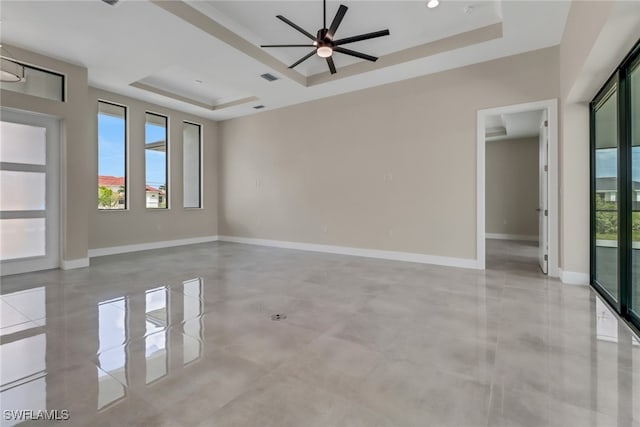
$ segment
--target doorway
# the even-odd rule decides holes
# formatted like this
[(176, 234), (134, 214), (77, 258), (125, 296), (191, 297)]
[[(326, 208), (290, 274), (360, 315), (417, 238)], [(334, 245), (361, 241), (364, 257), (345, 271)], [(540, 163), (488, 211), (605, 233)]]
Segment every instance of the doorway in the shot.
[[(520, 269), (540, 271), (553, 277), (558, 277), (557, 142), (557, 100), (548, 100), (478, 111), (477, 159), (477, 267), (484, 270), (487, 266), (487, 253), (508, 263), (517, 264)], [(487, 192), (488, 183), (493, 187)]]
[(6, 275), (56, 268), (60, 265), (59, 231), (59, 151), (60, 131), (59, 122), (55, 118), (3, 108), (1, 112), (0, 125), (0, 265), (0, 275)]

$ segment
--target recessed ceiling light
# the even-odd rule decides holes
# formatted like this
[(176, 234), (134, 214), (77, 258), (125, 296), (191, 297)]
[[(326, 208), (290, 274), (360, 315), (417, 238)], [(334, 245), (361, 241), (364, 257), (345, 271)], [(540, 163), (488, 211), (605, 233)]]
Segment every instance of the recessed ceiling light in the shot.
[(430, 8), (436, 8), (439, 4), (440, 3), (439, 0), (429, 0), (427, 4), (427, 7)]

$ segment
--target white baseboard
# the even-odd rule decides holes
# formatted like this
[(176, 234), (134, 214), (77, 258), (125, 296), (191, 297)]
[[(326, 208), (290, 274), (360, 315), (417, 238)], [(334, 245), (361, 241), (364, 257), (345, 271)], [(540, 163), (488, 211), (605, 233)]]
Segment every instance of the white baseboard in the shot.
[(565, 271), (561, 269), (559, 271), (559, 276), (562, 283), (576, 285), (589, 285), (590, 280), (590, 276), (588, 273), (584, 273)]
[(207, 236), (205, 237), (189, 238), (166, 241), (152, 242), (147, 243), (109, 247), (92, 249), (88, 249), (89, 258), (111, 255), (133, 252), (179, 246), (217, 241), (219, 236)]
[(533, 241), (538, 241), (540, 236), (534, 235), (525, 235), (513, 234), (491, 233), (486, 233), (486, 238), (489, 239), (510, 240)]
[(477, 263), (476, 259), (469, 259), (438, 256), (414, 253), (349, 247), (318, 244), (284, 241), (252, 238), (229, 236), (219, 236), (220, 241), (239, 243), (272, 247), (327, 253), (373, 258), (401, 261), (473, 269), (477, 269)]
[(61, 266), (60, 266), (62, 270), (67, 270), (83, 268), (89, 267), (90, 263), (88, 256), (87, 258), (76, 259), (70, 260), (62, 260), (61, 262)]

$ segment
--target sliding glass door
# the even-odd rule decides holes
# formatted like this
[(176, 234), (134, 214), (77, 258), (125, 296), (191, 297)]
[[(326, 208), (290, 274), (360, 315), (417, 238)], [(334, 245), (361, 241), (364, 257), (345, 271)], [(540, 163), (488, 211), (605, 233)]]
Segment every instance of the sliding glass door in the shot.
[(636, 53), (635, 58), (632, 59), (626, 71), (625, 81), (628, 87), (628, 108), (629, 126), (627, 131), (630, 137), (631, 149), (631, 172), (632, 178), (631, 189), (632, 199), (631, 204), (632, 214), (632, 242), (630, 295), (629, 308), (630, 314), (639, 324), (640, 314), (640, 55)]
[(617, 128), (618, 108), (618, 96), (617, 79), (612, 79), (594, 102), (592, 128), (594, 143), (595, 192), (594, 196), (595, 222), (594, 284), (602, 290), (616, 303), (618, 302), (619, 262), (618, 264), (619, 247), (618, 243), (619, 237), (618, 219), (619, 215), (619, 187), (620, 183), (618, 178), (619, 156), (619, 149)]
[(591, 284), (615, 310), (640, 330), (640, 65), (640, 42), (626, 58), (590, 104), (591, 136)]

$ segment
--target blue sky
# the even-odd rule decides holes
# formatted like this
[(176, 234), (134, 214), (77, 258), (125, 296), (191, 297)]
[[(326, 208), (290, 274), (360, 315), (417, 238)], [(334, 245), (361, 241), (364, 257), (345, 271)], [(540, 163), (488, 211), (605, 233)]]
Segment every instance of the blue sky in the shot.
[[(600, 149), (596, 151), (596, 178), (609, 177), (613, 177), (617, 176), (617, 149), (612, 148), (610, 149)], [(640, 147), (632, 147), (632, 181), (640, 181)]]
[[(99, 159), (99, 175), (124, 176), (125, 171), (124, 120), (110, 115), (102, 114), (98, 115)], [(150, 150), (145, 153), (146, 164), (146, 184), (157, 187), (166, 183), (165, 162), (165, 153)], [(157, 141), (165, 138), (165, 131), (164, 127), (150, 124), (145, 124), (145, 142)]]

